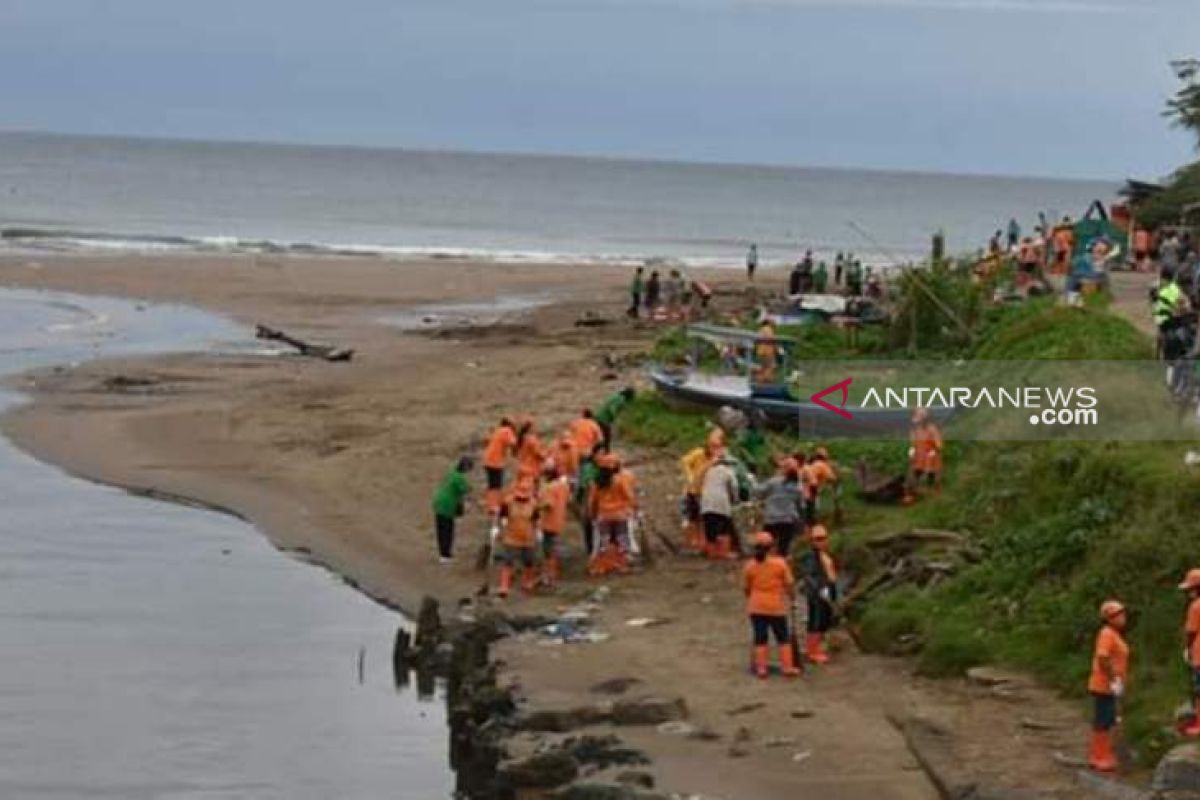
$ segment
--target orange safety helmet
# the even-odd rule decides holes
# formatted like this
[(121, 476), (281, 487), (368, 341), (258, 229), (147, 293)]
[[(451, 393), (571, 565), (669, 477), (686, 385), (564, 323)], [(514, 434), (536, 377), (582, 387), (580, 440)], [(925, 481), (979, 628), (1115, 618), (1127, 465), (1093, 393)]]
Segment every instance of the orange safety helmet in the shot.
[(827, 529), (822, 524), (815, 524), (812, 528), (810, 535), (811, 541), (824, 541), (828, 540), (829, 536)]
[(1193, 568), (1188, 571), (1183, 581), (1179, 584), (1178, 589), (1185, 590), (1200, 589), (1200, 568)]
[(765, 547), (769, 548), (774, 546), (774, 536), (769, 532), (765, 531), (761, 531), (754, 534), (753, 543), (755, 547)]
[(1101, 619), (1107, 622), (1115, 619), (1126, 612), (1125, 606), (1119, 601), (1110, 599), (1101, 604), (1100, 611)]

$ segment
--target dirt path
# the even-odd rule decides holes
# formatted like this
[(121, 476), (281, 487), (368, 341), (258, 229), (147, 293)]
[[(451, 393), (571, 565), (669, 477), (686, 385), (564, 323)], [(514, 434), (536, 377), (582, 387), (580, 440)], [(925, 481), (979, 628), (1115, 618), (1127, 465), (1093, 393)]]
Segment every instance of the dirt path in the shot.
[[(481, 579), (465, 557), (448, 569), (433, 562), (428, 502), (433, 486), (458, 453), (478, 448), (480, 438), (502, 413), (532, 411), (544, 432), (556, 431), (585, 404), (594, 404), (638, 373), (610, 367), (606, 357), (644, 349), (654, 333), (622, 322), (603, 328), (577, 328), (572, 322), (586, 309), (620, 317), (625, 274), (568, 267), (495, 268), (443, 263), (396, 266), (362, 259), (330, 262), (141, 258), (20, 260), (0, 264), (0, 283), (190, 302), (248, 321), (261, 319), (357, 348), (359, 355), (349, 366), (280, 358), (185, 356), (92, 365), (44, 374), (28, 385), (38, 403), (4, 419), (4, 427), (24, 448), (82, 475), (105, 482), (192, 497), (236, 511), (258, 526), (280, 547), (298, 550), (336, 570), (376, 597), (411, 608), (422, 593), (433, 593), (451, 605), (474, 591)], [(948, 748), (965, 773), (997, 785), (1033, 788), (1064, 798), (1087, 797), (1049, 756), (1056, 748), (1079, 754), (1085, 728), (1080, 709), (1032, 687), (1007, 700), (958, 682), (927, 682), (910, 676), (907, 662), (859, 655), (844, 646), (834, 665), (802, 680), (758, 682), (746, 674), (747, 634), (733, 569), (665, 555), (651, 572), (613, 581), (598, 623), (613, 636), (604, 643), (550, 647), (517, 640), (501, 644), (506, 678), (522, 684), (532, 706), (560, 706), (596, 699), (588, 688), (611, 677), (638, 677), (640, 692), (686, 697), (695, 725), (709, 728), (722, 738), (704, 743), (643, 729), (622, 728), (622, 735), (652, 755), (663, 787), (743, 800), (806, 796), (924, 800), (937, 794), (886, 715), (920, 714), (945, 728)], [(379, 323), (381, 317), (422, 302), (556, 292), (555, 305), (456, 334), (412, 335)], [(636, 466), (648, 494), (648, 513), (660, 530), (675, 533), (678, 482), (672, 456), (662, 454)], [(577, 560), (561, 596), (513, 601), (514, 608), (550, 613), (596, 588), (580, 578)], [(463, 525), (461, 552), (471, 553), (485, 532), (476, 515)], [(658, 628), (629, 628), (624, 622), (638, 616), (671, 620)], [(1020, 724), (1024, 716), (1047, 720), (1053, 728), (1035, 734)], [(117, 389), (108, 380), (118, 374), (150, 382)], [(759, 703), (767, 705), (735, 716), (729, 710)], [(749, 738), (731, 755), (740, 727)], [(770, 748), (766, 738), (795, 739)]]

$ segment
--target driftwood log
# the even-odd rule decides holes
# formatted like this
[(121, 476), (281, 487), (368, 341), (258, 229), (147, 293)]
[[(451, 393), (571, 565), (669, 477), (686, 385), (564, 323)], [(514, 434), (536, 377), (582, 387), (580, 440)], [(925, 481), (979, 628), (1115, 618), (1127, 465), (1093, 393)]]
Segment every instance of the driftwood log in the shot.
[(259, 324), (256, 328), (256, 337), (264, 340), (279, 341), (294, 347), (303, 356), (334, 362), (344, 362), (352, 360), (354, 349), (336, 347), (329, 345), (308, 343), (289, 335), (281, 330), (275, 329)]

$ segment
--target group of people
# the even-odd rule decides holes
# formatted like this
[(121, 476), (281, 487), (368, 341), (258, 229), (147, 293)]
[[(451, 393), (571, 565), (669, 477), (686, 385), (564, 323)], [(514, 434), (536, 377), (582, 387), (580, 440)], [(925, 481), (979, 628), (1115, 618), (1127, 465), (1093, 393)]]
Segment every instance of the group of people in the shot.
[(644, 311), (648, 318), (672, 321), (690, 318), (699, 309), (707, 308), (712, 295), (711, 289), (704, 282), (688, 278), (678, 269), (670, 269), (666, 280), (662, 279), (658, 270), (652, 269), (647, 278), (645, 266), (637, 266), (629, 286), (630, 303), (626, 313), (630, 318), (639, 318)]
[[(1119, 707), (1129, 682), (1132, 651), (1124, 636), (1128, 623), (1128, 612), (1124, 604), (1116, 599), (1109, 599), (1100, 606), (1101, 627), (1096, 637), (1087, 689), (1093, 700), (1093, 726), (1088, 751), (1088, 763), (1096, 771), (1109, 772), (1117, 770), (1119, 765), (1113, 746), (1112, 732), (1120, 720)], [(1200, 568), (1193, 568), (1187, 572), (1177, 589), (1187, 594), (1187, 607), (1184, 620), (1182, 657), (1191, 674), (1191, 713), (1182, 717), (1178, 723), (1177, 732), (1186, 737), (1200, 737)]]
[[(878, 279), (869, 267), (865, 268), (860, 260), (851, 253), (838, 252), (834, 260), (832, 274), (827, 262), (815, 260), (812, 250), (806, 250), (802, 258), (793, 265), (788, 278), (788, 295), (823, 294), (831, 290), (842, 291), (853, 297), (863, 296), (878, 288)], [(751, 244), (746, 257), (746, 270), (748, 279), (753, 282), (759, 266), (759, 253), (757, 244)]]
[[(628, 570), (630, 556), (638, 549), (631, 530), (638, 508), (636, 479), (612, 447), (614, 423), (636, 394), (630, 386), (608, 397), (598, 409), (584, 408), (550, 444), (543, 444), (532, 417), (503, 417), (487, 438), (482, 457), (487, 486), (482, 505), (489, 519), (489, 545), (498, 568), (496, 593), (503, 598), (510, 593), (517, 570), (521, 572), (521, 590), (530, 594), (540, 587), (555, 587), (561, 575), (561, 543), (572, 507), (580, 521), (591, 574)], [(439, 559), (445, 565), (453, 562), (456, 519), (465, 513), (465, 502), (470, 490), (467, 474), (474, 468), (473, 457), (462, 456), (436, 489), (433, 500)]]
[(818, 522), (818, 500), (826, 490), (836, 491), (841, 476), (824, 447), (777, 457), (775, 475), (758, 482), (726, 446), (726, 433), (715, 427), (705, 441), (679, 459), (683, 479), (682, 522), (687, 548), (713, 561), (733, 560), (746, 555), (735, 520), (736, 506), (754, 500), (761, 501), (761, 529), (751, 537), (751, 552), (742, 573), (754, 644), (754, 672), (765, 679), (769, 665), (769, 635), (779, 644), (781, 671), (785, 676), (798, 674), (789, 621), (797, 584), (792, 570), (792, 551), (795, 541), (802, 540), (806, 550), (799, 562), (808, 612), (804, 657), (813, 663), (826, 663), (829, 659), (824, 640), (833, 623), (837, 588), (837, 567), (829, 548), (828, 528)]

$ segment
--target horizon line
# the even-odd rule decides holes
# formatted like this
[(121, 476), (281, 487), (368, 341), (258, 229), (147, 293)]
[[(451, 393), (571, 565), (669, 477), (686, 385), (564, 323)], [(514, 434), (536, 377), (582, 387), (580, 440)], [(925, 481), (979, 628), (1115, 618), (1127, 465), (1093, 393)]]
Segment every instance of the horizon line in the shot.
[[(0, 136), (36, 136), (63, 138), (205, 145), (239, 145), (243, 146), (338, 150), (391, 151), (443, 155), (455, 155), (634, 163), (663, 165), (838, 172), (852, 171), (869, 173), (931, 177), (986, 178), (1005, 180), (1044, 180), (1089, 183), (1108, 183), (1119, 185), (1128, 178), (1072, 176), (930, 169), (922, 168), (763, 162), (735, 159), (718, 160), (675, 158), (640, 155), (582, 152), (511, 150), (422, 145), (341, 143), (263, 139), (254, 137), (205, 138), (189, 136), (113, 133), (85, 133), (70, 131), (24, 128), (0, 128)], [(1147, 182), (1158, 182), (1161, 178), (1155, 177)]]

